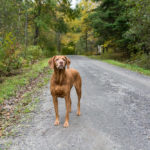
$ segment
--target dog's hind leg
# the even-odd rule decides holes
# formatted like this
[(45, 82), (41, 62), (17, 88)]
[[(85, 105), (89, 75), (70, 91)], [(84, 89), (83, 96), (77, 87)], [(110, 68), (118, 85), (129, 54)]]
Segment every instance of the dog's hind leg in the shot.
[(74, 84), (78, 98), (77, 111), (77, 115), (80, 116), (80, 106), (81, 92), (81, 85), (82, 87), (81, 79), (80, 74)]

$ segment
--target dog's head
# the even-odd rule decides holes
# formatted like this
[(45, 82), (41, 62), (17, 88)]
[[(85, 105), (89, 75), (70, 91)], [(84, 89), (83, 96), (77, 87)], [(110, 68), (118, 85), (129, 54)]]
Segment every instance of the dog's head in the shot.
[(62, 70), (60, 69), (65, 69), (66, 65), (67, 65), (68, 70), (69, 69), (70, 63), (70, 61), (68, 57), (64, 56), (53, 56), (48, 62), (49, 65), (51, 69), (55, 69), (54, 68), (58, 69)]

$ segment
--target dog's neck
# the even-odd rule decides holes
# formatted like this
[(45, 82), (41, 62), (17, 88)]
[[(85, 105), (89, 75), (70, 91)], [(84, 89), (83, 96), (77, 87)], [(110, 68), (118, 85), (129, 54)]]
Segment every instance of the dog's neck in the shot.
[(60, 69), (54, 68), (55, 82), (60, 85), (62, 85), (66, 77), (65, 68), (64, 69)]

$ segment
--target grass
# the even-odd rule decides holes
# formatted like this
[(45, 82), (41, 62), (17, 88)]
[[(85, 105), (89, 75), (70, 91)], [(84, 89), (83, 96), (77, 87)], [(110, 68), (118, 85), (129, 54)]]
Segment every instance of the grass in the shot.
[(23, 72), (20, 74), (16, 76), (9, 77), (1, 84), (0, 85), (0, 104), (2, 104), (3, 103), (5, 99), (9, 99), (10, 97), (15, 96), (17, 91), (22, 87), (30, 83), (31, 80), (37, 77), (38, 77), (38, 75), (42, 72), (44, 68), (48, 66), (48, 59), (43, 59), (45, 60), (42, 60), (26, 68), (23, 68)]
[[(9, 119), (5, 119), (7, 118), (3, 116), (2, 122), (4, 122), (0, 125), (0, 129), (2, 132), (2, 138), (7, 137), (5, 136), (15, 135), (16, 131), (17, 133), (16, 124), (24, 120), (21, 119), (26, 119), (27, 114), (30, 114), (30, 112), (34, 111), (37, 105), (36, 104), (40, 101), (39, 98), (34, 96), (35, 95), (39, 94), (40, 92), (41, 87), (48, 83), (49, 79), (49, 74), (51, 73), (51, 69), (47, 69), (48, 65), (48, 59), (45, 59), (27, 68), (22, 69), (24, 70), (22, 74), (13, 77), (9, 77), (4, 83), (0, 85), (0, 87), (3, 87), (3, 93), (0, 90), (0, 93), (3, 99), (4, 102), (5, 98), (9, 98), (13, 95), (15, 95), (15, 92), (19, 91), (20, 87), (27, 86), (25, 85), (29, 84), (32, 79), (36, 79), (38, 81), (32, 86), (31, 90), (27, 91), (29, 90), (25, 91), (25, 92), (17, 103), (16, 102), (13, 108), (14, 108), (11, 112)], [(12, 90), (12, 92), (10, 95), (10, 90)], [(20, 117), (23, 115), (25, 117)], [(10, 84), (14, 84), (13, 86)], [(3, 94), (4, 92), (5, 94), (4, 96)], [(41, 74), (41, 76), (38, 75)], [(8, 90), (9, 92), (6, 91)]]
[(133, 71), (146, 75), (150, 76), (150, 70), (145, 69), (138, 66), (134, 64), (128, 64), (124, 63), (114, 60), (106, 59), (102, 59), (98, 56), (87, 56), (90, 58), (100, 60), (107, 63), (118, 66), (124, 68), (128, 69), (129, 70)]

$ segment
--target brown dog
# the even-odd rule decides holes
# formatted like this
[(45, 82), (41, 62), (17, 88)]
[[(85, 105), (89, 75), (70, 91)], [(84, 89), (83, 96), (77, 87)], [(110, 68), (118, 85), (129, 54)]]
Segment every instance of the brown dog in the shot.
[[(69, 112), (71, 112), (71, 102), (70, 93), (71, 89), (73, 86), (73, 84), (75, 88), (78, 96), (77, 114), (79, 117), (80, 113), (80, 107), (81, 89), (81, 78), (79, 73), (74, 69), (69, 69), (70, 63), (70, 61), (68, 57), (64, 56), (53, 56), (48, 62), (51, 69), (54, 69), (54, 72), (51, 78), (50, 85), (50, 89), (53, 99), (54, 106), (55, 110), (56, 118), (54, 125), (59, 125), (59, 121), (58, 106), (58, 101), (57, 99), (58, 97), (65, 98), (66, 108), (66, 115), (65, 120), (64, 127), (68, 127), (69, 125)], [(67, 65), (67, 70), (66, 68)]]

